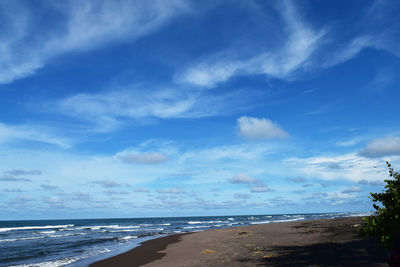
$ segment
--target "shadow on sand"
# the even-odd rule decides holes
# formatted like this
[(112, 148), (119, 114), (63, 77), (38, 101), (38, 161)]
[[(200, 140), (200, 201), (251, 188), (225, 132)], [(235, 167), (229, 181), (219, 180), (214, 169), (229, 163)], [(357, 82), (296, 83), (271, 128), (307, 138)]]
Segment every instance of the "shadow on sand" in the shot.
[(376, 244), (379, 244), (378, 240), (373, 238), (359, 240), (341, 243), (323, 243), (306, 246), (276, 246), (271, 249), (277, 253), (277, 256), (264, 259), (258, 264), (261, 266), (388, 266), (385, 262), (385, 258), (388, 250)]

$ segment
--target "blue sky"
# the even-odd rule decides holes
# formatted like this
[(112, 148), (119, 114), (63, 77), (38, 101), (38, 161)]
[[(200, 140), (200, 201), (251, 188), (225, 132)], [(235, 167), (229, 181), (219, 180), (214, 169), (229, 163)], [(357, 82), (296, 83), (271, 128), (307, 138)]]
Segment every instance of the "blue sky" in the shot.
[(371, 211), (369, 192), (382, 190), (387, 173), (384, 161), (389, 160), (395, 167), (400, 166), (400, 115), (398, 111), (400, 58), (400, 4), (396, 1), (215, 1), (150, 0), (146, 1), (19, 1), (0, 1), (0, 219), (80, 218), (251, 214), (347, 211)]

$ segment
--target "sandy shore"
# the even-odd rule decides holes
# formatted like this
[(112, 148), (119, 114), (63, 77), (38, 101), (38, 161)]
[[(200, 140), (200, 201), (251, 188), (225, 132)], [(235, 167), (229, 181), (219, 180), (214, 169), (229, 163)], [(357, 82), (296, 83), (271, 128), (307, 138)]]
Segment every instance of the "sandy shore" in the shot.
[(265, 224), (222, 229), (209, 230), (187, 234), (177, 234), (144, 242), (142, 245), (125, 253), (94, 263), (90, 267), (119, 266), (223, 266), (356, 266), (389, 266), (383, 262), (388, 251), (378, 245), (378, 240), (371, 238), (363, 238), (359, 236), (357, 231), (362, 219), (358, 217), (347, 218)]

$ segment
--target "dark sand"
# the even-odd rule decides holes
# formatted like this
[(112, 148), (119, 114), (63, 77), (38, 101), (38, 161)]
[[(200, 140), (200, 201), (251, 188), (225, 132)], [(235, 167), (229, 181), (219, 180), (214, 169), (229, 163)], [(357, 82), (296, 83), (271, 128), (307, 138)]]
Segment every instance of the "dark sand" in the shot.
[(387, 254), (387, 250), (379, 246), (378, 240), (373, 238), (364, 238), (359, 236), (357, 231), (361, 222), (361, 217), (347, 218), (264, 224), (223, 229), (209, 230), (194, 233), (173, 235), (144, 242), (141, 246), (122, 254), (94, 263), (90, 267), (117, 266), (223, 266), (356, 266), (389, 266), (383, 262)]

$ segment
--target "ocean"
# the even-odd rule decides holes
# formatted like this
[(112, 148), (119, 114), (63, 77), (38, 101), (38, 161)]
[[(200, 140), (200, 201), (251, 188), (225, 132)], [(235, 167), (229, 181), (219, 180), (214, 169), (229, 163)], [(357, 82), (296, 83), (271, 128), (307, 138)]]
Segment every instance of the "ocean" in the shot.
[(92, 219), (54, 220), (10, 221), (0, 221), (0, 266), (82, 266), (86, 266), (91, 263), (129, 250), (137, 246), (143, 241), (172, 234), (205, 230), (257, 224), (344, 217), (357, 216), (365, 216), (365, 213), (353, 213), (343, 212), (341, 213), (294, 214), (264, 215), (228, 216), (186, 217), (151, 218)]

